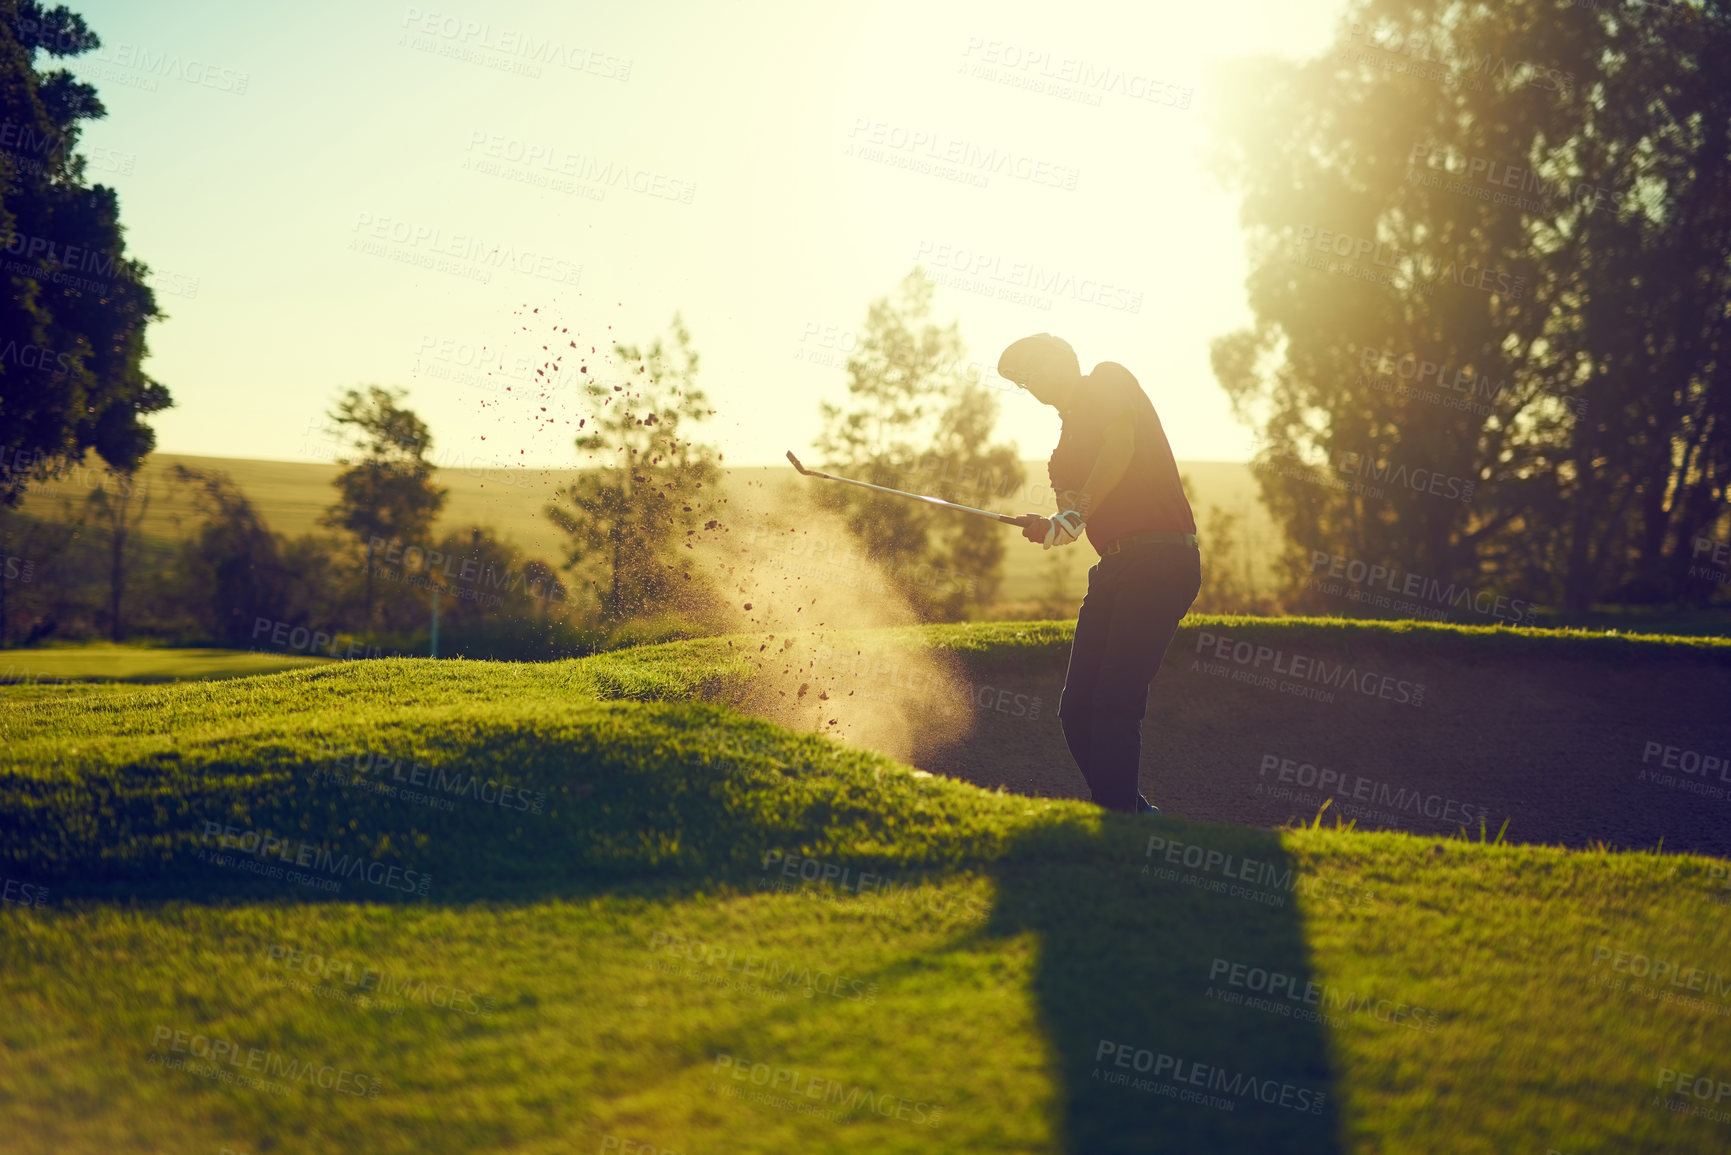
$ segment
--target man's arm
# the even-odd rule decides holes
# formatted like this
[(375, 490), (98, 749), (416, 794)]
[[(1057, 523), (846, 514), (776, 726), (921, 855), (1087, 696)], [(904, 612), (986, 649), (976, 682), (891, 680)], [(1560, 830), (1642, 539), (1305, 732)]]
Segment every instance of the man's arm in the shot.
[(1112, 425), (1105, 432), (1102, 446), (1081, 493), (1064, 495), (1074, 499), (1074, 507), (1087, 518), (1121, 481), (1128, 469), (1135, 451), (1133, 426), (1126, 420)]
[(1057, 518), (1041, 520), (1023, 527), (1024, 536), (1030, 541), (1041, 541), (1047, 550), (1055, 544), (1068, 544), (1080, 538), (1083, 522), (1121, 481), (1128, 469), (1135, 450), (1133, 430), (1128, 421), (1107, 428), (1100, 450), (1082, 491), (1065, 491), (1057, 496), (1060, 513)]

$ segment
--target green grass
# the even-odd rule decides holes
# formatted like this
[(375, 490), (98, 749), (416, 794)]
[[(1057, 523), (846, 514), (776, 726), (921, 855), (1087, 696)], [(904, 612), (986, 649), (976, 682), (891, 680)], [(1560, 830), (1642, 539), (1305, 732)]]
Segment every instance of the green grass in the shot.
[[(1399, 649), (1403, 655), (1418, 658), (1510, 656), (1622, 662), (1669, 660), (1684, 655), (1731, 663), (1731, 637), (1657, 634), (1324, 617), (1264, 617), (1192, 614), (1183, 620), (1171, 646), (1171, 655), (1195, 651), (1200, 633), (1231, 641), (1347, 656), (1359, 649)], [(1075, 623), (1067, 621), (1005, 621), (909, 627), (871, 633), (896, 639), (906, 645), (924, 645), (977, 658), (1000, 660), (1046, 658), (1068, 649)], [(672, 664), (684, 650), (650, 648), (618, 654), (616, 662), (654, 661)], [(674, 648), (697, 643), (671, 643)]]
[[(1530, 657), (1574, 657), (1618, 660), (1665, 659), (1683, 652), (1731, 661), (1731, 637), (1492, 626), (1334, 618), (1267, 618), (1223, 615), (1191, 615), (1173, 642), (1176, 650), (1193, 649), (1197, 630), (1238, 641), (1327, 649), (1398, 644), (1417, 657), (1508, 652)], [(155, 682), (243, 677), (324, 664), (332, 659), (213, 649), (174, 649), (92, 643), (0, 651), (0, 684), (43, 682)], [(715, 696), (717, 661), (741, 678), (748, 671), (729, 650), (723, 637), (628, 648), (582, 668), (593, 692), (616, 697)], [(911, 627), (869, 633), (980, 659), (1040, 661), (1068, 648), (1074, 623), (1066, 621), (1006, 621)]]
[(0, 652), (0, 683), (103, 681), (144, 683), (243, 677), (288, 670), (324, 663), (327, 658), (194, 648), (170, 649), (96, 643), (76, 646), (53, 646)]
[[(1717, 987), (1700, 1007), (1605, 987), (1619, 950), (1724, 974), (1731, 944), (1721, 861), (1695, 857), (1604, 853), (1320, 829), (1275, 832), (1103, 815), (1089, 806), (985, 792), (696, 700), (727, 697), (748, 675), (744, 639), (706, 639), (541, 666), (401, 660), (337, 663), (260, 678), (153, 686), (95, 685), (0, 690), (5, 878), (47, 890), (42, 906), (0, 905), (0, 1104), (10, 1150), (596, 1151), (611, 1136), (676, 1151), (1722, 1151), (1725, 1129), (1651, 1105), (1662, 1068), (1730, 1078), (1720, 1039), (1731, 1004)], [(1326, 1095), (1318, 1115), (1237, 1099), (1230, 1112), (1108, 1085), (1094, 1076), (1103, 1039)], [(346, 877), (335, 895), (199, 860), (208, 821), (431, 875), (425, 897)], [(170, 1069), (176, 1030), (231, 1042), (260, 1064), (328, 1066), (380, 1081), (376, 1098), (291, 1083), (285, 1096)], [(395, 770), (332, 781), (331, 750), (397, 756), (405, 776), (460, 775), (542, 801), (521, 811), (446, 788), (450, 811), (379, 793)], [(1346, 1000), (1321, 1023), (1213, 999), (1209, 975), (1223, 962), (1277, 972)], [(841, 1122), (721, 1094), (733, 1059), (806, 1090), (828, 1079), (855, 1109)], [(1007, 623), (910, 633), (942, 648), (1011, 661), (1067, 642), (1062, 623)], [(1367, 623), (1341, 644), (1518, 647), (1516, 636), (1381, 630)], [(1186, 846), (1259, 863), (1241, 897), (1211, 890), (1222, 870), (1183, 867)], [(1657, 642), (1571, 635), (1525, 643), (1640, 658)], [(1277, 640), (1339, 625), (1208, 622), (1219, 633)], [(810, 858), (843, 875), (838, 884), (783, 873)]]
[[(7, 1065), (0, 1084), (21, 1150), (266, 1148), (270, 1137), (295, 1150), (319, 1136), (329, 1149), (378, 1151), (595, 1150), (608, 1133), (688, 1151), (1140, 1150), (1154, 1127), (1178, 1150), (1723, 1150), (1719, 1136), (1646, 1107), (1660, 1067), (1716, 1071), (1722, 1019), (1595, 986), (1594, 947), (1631, 942), (1650, 955), (1711, 967), (1731, 943), (1702, 890), (1703, 862), (1471, 846), (1324, 831), (1261, 839), (1178, 823), (1165, 837), (1282, 856), (1320, 886), (1278, 911), (1139, 876), (1145, 834), (1121, 820), (1095, 827), (1076, 805), (1050, 805), (1040, 815), (1054, 830), (974, 869), (961, 868), (893, 903), (820, 887), (779, 896), (702, 878), (449, 905), (309, 904), (78, 906), (11, 914), (4, 922)], [(1090, 1079), (1101, 1038), (1326, 1091), (1321, 1117), (1241, 1105), (1231, 1116), (1099, 1086)], [(376, 1100), (296, 1087), (282, 1098), (152, 1066), (160, 1027), (377, 1077)], [(857, 1112), (848, 1126), (713, 1094), (726, 1055), (940, 1109), (934, 1128)], [(1349, 997), (1417, 1008), (1419, 1028), (1379, 1020), (1375, 1004), (1322, 1027), (1206, 998), (1215, 958), (1286, 972)]]

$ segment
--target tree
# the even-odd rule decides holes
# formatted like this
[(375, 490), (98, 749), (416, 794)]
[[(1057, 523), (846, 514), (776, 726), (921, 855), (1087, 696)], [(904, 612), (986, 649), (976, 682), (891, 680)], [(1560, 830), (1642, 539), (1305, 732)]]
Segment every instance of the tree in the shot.
[(21, 619), (27, 630), (25, 642), (32, 642), (55, 631), (59, 619), (52, 607), (53, 598), (43, 596), (46, 590), (63, 593), (69, 584), (63, 571), (65, 556), (82, 527), (82, 520), (66, 502), (59, 519), (34, 517), (0, 504), (0, 649), (8, 644), (15, 623)]
[(194, 470), (177, 463), (170, 474), (177, 483), (195, 486), (194, 505), (204, 518), (200, 531), (182, 543), (181, 564), (184, 603), (207, 636), (237, 645), (247, 644), (257, 619), (288, 620), (286, 601), (288, 591), (279, 543), (250, 502), (224, 472)]
[(588, 403), (575, 444), (586, 469), (545, 508), (546, 516), (570, 538), (564, 568), (581, 575), (593, 593), (601, 621), (609, 627), (656, 609), (690, 608), (706, 596), (689, 563), (677, 554), (704, 530), (716, 529), (720, 453), (683, 435), (683, 426), (700, 422), (713, 413), (696, 384), (700, 359), (678, 314), (671, 321), (671, 347), (658, 336), (648, 349), (616, 343), (612, 353), (627, 382), (608, 382), (592, 377), (580, 386)]
[(110, 468), (108, 475), (115, 485), (112, 497), (107, 484), (92, 490), (85, 502), (96, 522), (107, 530), (109, 546), (108, 601), (108, 619), (110, 639), (118, 643), (124, 636), (122, 605), (126, 583), (129, 540), (143, 520), (149, 508), (150, 496), (146, 486), (135, 515), (133, 509), (136, 487), (136, 471), (125, 472)]
[(433, 547), (444, 562), (436, 569), (430, 566), (425, 585), (441, 594), (441, 623), (449, 628), (477, 625), (485, 621), (507, 618), (543, 619), (549, 605), (563, 606), (568, 591), (551, 566), (543, 560), (526, 558), (519, 549), (487, 528), (476, 525), (450, 532)]
[[(930, 320), (932, 285), (917, 267), (903, 279), (895, 295), (871, 303), (862, 340), (847, 364), (849, 408), (823, 403), (824, 429), (815, 444), (826, 457), (826, 466), (853, 478), (980, 507), (991, 494), (1007, 494), (1022, 485), (1023, 471), (1012, 446), (987, 444), (997, 413), (996, 401), (982, 383), (961, 371), (964, 348), (955, 323), (941, 329)], [(996, 599), (1005, 547), (1003, 527), (980, 519), (848, 487), (834, 486), (817, 491), (816, 501), (841, 513), (872, 556), (903, 581), (902, 588), (917, 610), (929, 617), (958, 618), (969, 603), (983, 607)], [(925, 566), (965, 578), (935, 584), (905, 579)]]
[(154, 445), (154, 434), (143, 419), (170, 406), (169, 392), (142, 372), (145, 325), (159, 314), (144, 265), (126, 257), (115, 190), (83, 184), (85, 161), (76, 153), (80, 122), (106, 115), (93, 87), (75, 80), (65, 69), (37, 71), (38, 54), (59, 58), (79, 55), (101, 44), (81, 18), (63, 7), (45, 8), (33, 0), (7, 0), (0, 14), (0, 116), (12, 145), (0, 155), (0, 270), (10, 289), (0, 300), (0, 504), (15, 505), (30, 481), (57, 476), (79, 463), (92, 448), (114, 469), (130, 474)]
[(275, 613), (276, 618), (294, 625), (308, 625), (333, 635), (346, 609), (353, 605), (353, 572), (346, 565), (341, 540), (334, 537), (309, 533), (292, 538), (277, 534), (278, 562), (283, 578), (283, 599)]
[(1263, 62), (1222, 87), (1241, 96), (1223, 124), (1221, 166), (1241, 192), (1253, 263), (1248, 288), (1255, 326), (1215, 342), (1214, 369), (1240, 416), (1258, 423), (1269, 446), (1260, 463), (1265, 501), (1287, 531), (1292, 564), (1314, 551), (1340, 553), (1451, 585), (1498, 588), (1578, 610), (1607, 595), (1653, 597), (1673, 595), (1686, 572), (1689, 537), (1723, 511), (1731, 472), (1731, 363), (1725, 355), (1731, 309), (1730, 88), (1719, 65), (1731, 43), (1731, 17), (1722, 4), (1565, 6), (1533, 0), (1474, 6), (1459, 0), (1361, 0), (1350, 8), (1334, 55), (1300, 65)]
[(411, 411), (398, 405), (406, 393), (370, 385), (365, 395), (351, 388), (329, 416), (360, 457), (339, 456), (338, 463), (349, 467), (334, 480), (340, 499), (328, 509), (321, 523), (353, 534), (365, 548), (363, 626), (373, 625), (375, 552), (380, 543), (424, 538), (443, 507), (448, 491), (431, 485), (432, 466), (425, 457), (432, 445), (428, 427)]
[(1035, 606), (1035, 616), (1040, 619), (1056, 620), (1073, 617), (1079, 600), (1072, 592), (1072, 577), (1076, 552), (1065, 549), (1055, 549), (1043, 554), (1044, 581)]
[(1258, 596), (1250, 577), (1249, 560), (1244, 551), (1240, 527), (1244, 517), (1241, 513), (1231, 512), (1216, 504), (1209, 504), (1203, 525), (1202, 580), (1200, 592), (1190, 612), (1264, 615), (1273, 612), (1271, 601)]

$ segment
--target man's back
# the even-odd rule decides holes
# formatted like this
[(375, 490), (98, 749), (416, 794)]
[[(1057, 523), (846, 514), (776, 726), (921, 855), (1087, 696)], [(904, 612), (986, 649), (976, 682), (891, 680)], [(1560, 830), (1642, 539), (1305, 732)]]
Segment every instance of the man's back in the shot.
[(1072, 404), (1062, 415), (1063, 431), (1047, 470), (1062, 507), (1064, 491), (1081, 491), (1111, 427), (1128, 420), (1134, 436), (1134, 451), (1125, 477), (1086, 516), (1087, 536), (1098, 552), (1119, 537), (1149, 529), (1196, 533), (1196, 526), (1163, 425), (1148, 397), (1130, 371), (1115, 362), (1102, 362), (1082, 381)]

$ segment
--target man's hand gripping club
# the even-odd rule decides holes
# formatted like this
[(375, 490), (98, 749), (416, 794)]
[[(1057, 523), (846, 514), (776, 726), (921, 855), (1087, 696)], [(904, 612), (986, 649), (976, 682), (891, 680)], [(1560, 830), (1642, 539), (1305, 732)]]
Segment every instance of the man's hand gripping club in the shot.
[(1025, 539), (1031, 542), (1040, 542), (1044, 550), (1073, 543), (1079, 539), (1083, 531), (1084, 521), (1083, 514), (1071, 508), (1049, 518), (1034, 514), (1025, 515), (1022, 519), (1022, 532)]

